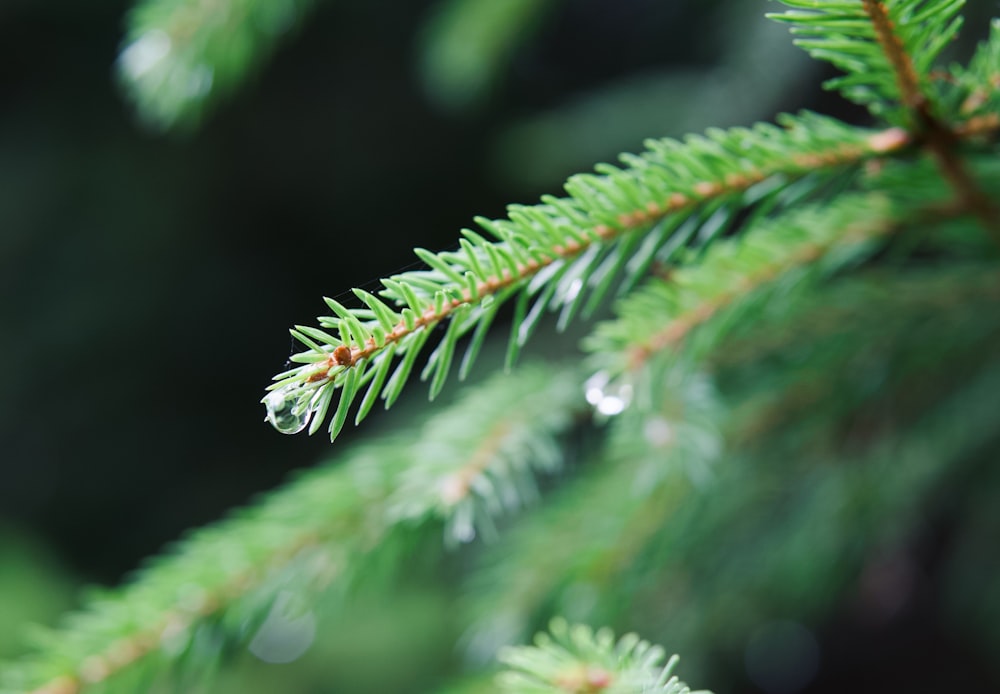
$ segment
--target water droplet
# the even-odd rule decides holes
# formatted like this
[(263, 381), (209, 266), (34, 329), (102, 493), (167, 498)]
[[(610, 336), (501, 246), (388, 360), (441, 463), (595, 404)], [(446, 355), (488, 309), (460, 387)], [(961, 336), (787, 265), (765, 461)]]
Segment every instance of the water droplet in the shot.
[(285, 434), (295, 434), (306, 428), (312, 416), (312, 411), (307, 404), (301, 403), (299, 395), (300, 389), (296, 388), (282, 388), (269, 393), (263, 400), (267, 411), (266, 420), (278, 431)]
[(587, 402), (594, 406), (598, 413), (605, 416), (613, 416), (621, 413), (628, 407), (632, 397), (632, 385), (626, 382), (611, 383), (608, 374), (604, 372), (598, 372), (588, 379), (585, 385), (585, 395)]
[(629, 401), (629, 397), (624, 397), (624, 394), (607, 394), (596, 406), (597, 411), (603, 415), (612, 416), (619, 414), (625, 410)]
[(597, 372), (586, 381), (585, 386), (585, 396), (588, 403), (595, 406), (599, 403), (604, 396), (604, 387), (607, 385), (609, 378), (606, 372)]
[(316, 619), (312, 612), (302, 610), (300, 602), (291, 591), (281, 591), (275, 599), (270, 611), (248, 646), (248, 650), (260, 660), (270, 663), (290, 663), (302, 656), (312, 644), (316, 635)]

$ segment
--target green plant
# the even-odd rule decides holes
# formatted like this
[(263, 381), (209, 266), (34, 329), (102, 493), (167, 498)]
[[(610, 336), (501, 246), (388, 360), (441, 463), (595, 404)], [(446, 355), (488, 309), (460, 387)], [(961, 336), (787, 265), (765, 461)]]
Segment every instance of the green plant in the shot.
[[(440, 526), (453, 546), (486, 534), (496, 541), (459, 554), (474, 566), (455, 569), (470, 588), (453, 622), (472, 655), (489, 658), (556, 616), (634, 629), (683, 653), (701, 681), (710, 681), (709, 651), (737, 652), (758, 626), (786, 614), (811, 624), (828, 615), (884, 551), (903, 547), (944, 486), (953, 488), (979, 527), (997, 522), (987, 492), (998, 488), (987, 462), (998, 438), (998, 253), (1000, 22), (967, 63), (942, 69), (937, 58), (960, 28), (961, 0), (785, 0), (792, 9), (773, 18), (790, 25), (801, 47), (844, 72), (828, 85), (871, 112), (875, 127), (858, 127), (812, 112), (676, 140), (651, 140), (643, 153), (568, 179), (565, 197), (545, 196), (537, 206), (511, 206), (506, 220), (477, 219), (453, 251), (416, 251), (425, 267), (385, 278), (375, 294), (355, 289), (353, 306), (327, 299), (332, 315), (292, 333), (305, 346), (263, 399), (272, 425), (285, 433), (326, 429), (333, 440), (350, 417), (359, 424), (380, 400), (391, 408), (418, 371), (437, 398), (454, 368), (466, 378), (506, 306), (513, 306), (504, 373), (470, 386), (462, 398), (380, 438), (338, 451), (332, 464), (313, 470), (233, 518), (189, 537), (121, 590), (94, 599), (59, 630), (43, 636), (34, 657), (4, 670), (3, 691), (42, 693), (159, 691), (168, 686), (194, 686), (235, 642), (289, 660), (315, 629), (314, 610), (333, 620), (366, 590), (385, 595), (408, 571), (427, 576), (456, 555), (438, 553)], [(503, 651), (510, 670), (496, 681), (510, 691), (684, 691), (647, 643), (556, 622), (537, 648)], [(208, 6), (178, 1), (144, 4), (123, 69), (163, 126), (202, 108), (204, 75), (235, 76), (247, 61), (219, 62), (211, 35), (178, 49), (172, 17)], [(976, 551), (970, 549), (951, 564), (955, 611), (985, 644), (997, 643), (996, 592), (978, 578)], [(584, 339), (584, 357), (564, 343), (560, 360), (518, 362), (532, 335), (553, 313), (560, 331), (604, 313)], [(248, 56), (266, 33), (253, 24), (239, 44)], [(256, 3), (234, 2), (231, 17), (256, 17)], [(476, 676), (454, 684), (456, 692), (489, 690)], [(180, 91), (141, 90), (155, 76)], [(281, 21), (287, 24), (305, 3), (285, 3)], [(541, 506), (513, 521), (512, 514), (539, 497)], [(963, 540), (976, 547), (974, 527), (964, 526)]]

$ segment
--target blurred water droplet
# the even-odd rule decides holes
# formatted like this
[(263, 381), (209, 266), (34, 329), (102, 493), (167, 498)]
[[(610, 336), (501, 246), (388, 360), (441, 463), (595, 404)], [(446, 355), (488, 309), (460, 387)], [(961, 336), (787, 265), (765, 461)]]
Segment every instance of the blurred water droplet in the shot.
[(306, 404), (300, 404), (299, 389), (291, 389), (281, 388), (270, 393), (263, 399), (266, 409), (266, 420), (278, 431), (285, 434), (294, 434), (300, 432), (308, 425), (311, 418), (312, 412)]
[(632, 385), (623, 382), (611, 383), (608, 374), (604, 372), (598, 372), (585, 382), (585, 398), (601, 415), (612, 416), (622, 413), (628, 406), (632, 396)]
[(167, 55), (171, 49), (171, 41), (169, 36), (161, 30), (156, 29), (144, 33), (125, 48), (120, 55), (119, 59), (122, 70), (132, 79), (138, 79), (158, 65)]
[(313, 643), (316, 633), (316, 619), (312, 612), (300, 610), (294, 594), (289, 591), (281, 591), (277, 596), (267, 616), (248, 646), (250, 652), (264, 662), (279, 664), (292, 662), (302, 656)]
[(600, 402), (604, 395), (604, 387), (607, 385), (609, 378), (606, 372), (597, 372), (586, 381), (585, 386), (585, 396), (588, 403), (595, 406)]

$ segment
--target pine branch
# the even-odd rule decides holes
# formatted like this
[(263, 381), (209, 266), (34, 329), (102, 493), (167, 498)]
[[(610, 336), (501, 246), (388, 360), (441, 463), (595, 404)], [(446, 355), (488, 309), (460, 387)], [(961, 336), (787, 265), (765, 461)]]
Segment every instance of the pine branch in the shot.
[[(717, 345), (707, 357), (707, 365), (715, 374), (721, 391), (740, 391), (739, 417), (735, 419), (728, 438), (737, 448), (777, 446), (778, 440), (802, 411), (810, 412), (810, 420), (822, 420), (824, 411), (837, 418), (864, 418), (859, 413), (876, 410), (888, 400), (896, 418), (931, 407), (991, 360), (990, 347), (1000, 326), (995, 318), (981, 318), (1000, 297), (1000, 283), (990, 263), (977, 258), (935, 268), (869, 269), (830, 285), (808, 285), (795, 292), (776, 292), (731, 327), (724, 342)], [(845, 445), (844, 424), (830, 427), (830, 438), (821, 446), (835, 449)], [(882, 386), (877, 396), (868, 385), (875, 370)], [(933, 369), (927, 367), (928, 361), (940, 365)]]
[(997, 444), (996, 404), (997, 371), (995, 362), (931, 407), (931, 412), (890, 430), (870, 448), (826, 457), (810, 446), (815, 410), (824, 406), (823, 394), (837, 394), (839, 384), (818, 394), (817, 400), (791, 408), (780, 422), (781, 437), (745, 454), (720, 462), (718, 478), (704, 488), (705, 499), (677, 508), (637, 562), (646, 569), (631, 581), (633, 586), (657, 586), (643, 593), (641, 588), (630, 594), (626, 614), (618, 618), (660, 639), (670, 636), (672, 647), (692, 656), (692, 673), (705, 672), (696, 655), (708, 652), (743, 652), (748, 637), (763, 623), (792, 614), (804, 625), (822, 623), (843, 600), (858, 597), (858, 581), (867, 563), (878, 563), (893, 547), (905, 546), (913, 527), (921, 527), (943, 494), (968, 468), (969, 459)]
[(370, 462), (364, 454), (356, 462), (306, 475), (266, 501), (217, 527), (204, 529), (146, 568), (125, 589), (90, 602), (82, 611), (68, 618), (61, 630), (41, 635), (44, 651), (35, 659), (5, 670), (0, 691), (39, 694), (71, 694), (114, 685), (124, 671), (137, 668), (160, 668), (189, 649), (196, 626), (224, 611), (238, 611), (248, 618), (260, 608), (252, 593), (294, 564), (296, 580), (318, 590), (338, 574), (347, 557), (356, 552), (367, 534), (363, 529), (368, 497), (352, 480), (351, 468)]
[(583, 401), (578, 377), (573, 371), (556, 369), (551, 365), (525, 365), (518, 369), (516, 377), (500, 374), (477, 388), (445, 412), (435, 417), (423, 431), (420, 441), (411, 449), (412, 463), (400, 476), (397, 489), (389, 500), (389, 516), (394, 519), (412, 520), (430, 516), (440, 517), (446, 520), (446, 538), (451, 541), (470, 542), (478, 533), (490, 536), (495, 534), (491, 518), (538, 500), (535, 476), (542, 473), (551, 474), (562, 468), (567, 454), (557, 436), (567, 431), (573, 422), (574, 411), (581, 412)]
[[(476, 220), (495, 241), (465, 229), (459, 251), (416, 253), (429, 269), (404, 273), (382, 281), (381, 297), (359, 290), (353, 291), (364, 307), (353, 309), (327, 298), (335, 316), (319, 318), (321, 329), (298, 325), (291, 333), (309, 349), (291, 358), (302, 365), (278, 375), (264, 400), (272, 423), (283, 433), (320, 429), (337, 393), (337, 406), (328, 428), (332, 439), (341, 430), (354, 399), (368, 386), (354, 420), (361, 422), (379, 397), (390, 407), (399, 395), (435, 325), (448, 323), (421, 376), (431, 380), (432, 399), (445, 384), (460, 337), (473, 332), (460, 372), (467, 373), (498, 310), (505, 301), (518, 297), (507, 363), (513, 361), (544, 312), (559, 309), (562, 327), (579, 311), (592, 312), (617, 283), (622, 291), (637, 283), (665, 246), (674, 252), (700, 229), (682, 224), (702, 211), (704, 220), (700, 243), (708, 243), (746, 204), (773, 205), (792, 184), (812, 174), (842, 172), (867, 159), (898, 151), (908, 146), (908, 137), (897, 129), (874, 133), (811, 114), (780, 119), (783, 127), (759, 125), (752, 129), (717, 130), (681, 143), (673, 140), (650, 141), (643, 156), (623, 156), (628, 168), (600, 167), (601, 175), (578, 175), (567, 181), (568, 198), (546, 198), (536, 207), (511, 206), (509, 220)], [(825, 179), (819, 178), (807, 190), (818, 190)]]
[(961, 206), (975, 214), (1000, 243), (1000, 208), (984, 194), (966, 169), (956, 151), (957, 139), (955, 131), (944, 122), (931, 95), (934, 91), (931, 81), (933, 64), (941, 50), (957, 35), (962, 23), (961, 10), (965, 0), (866, 0), (824, 3), (813, 0), (780, 0), (788, 6), (813, 9), (810, 13), (788, 12), (773, 17), (793, 24), (792, 32), (815, 37), (796, 41), (815, 57), (828, 60), (849, 72), (848, 76), (831, 81), (827, 86), (839, 88), (847, 97), (869, 106), (877, 114), (884, 112), (890, 122), (905, 124), (916, 140), (931, 153), (944, 177), (951, 185)]
[[(587, 594), (616, 595), (647, 543), (695, 493), (695, 486), (710, 476), (723, 451), (721, 427), (726, 415), (711, 384), (697, 374), (669, 367), (650, 376), (650, 390), (636, 393), (638, 399), (650, 398), (643, 408), (630, 408), (615, 419), (604, 446), (594, 449), (580, 476), (547, 498), (545, 506), (525, 516), (494, 545), (487, 548), (480, 572), (474, 575), (466, 589), (470, 628), (467, 647), (471, 656), (480, 661), (492, 659), (499, 648), (527, 637), (526, 630), (541, 617), (543, 608), (579, 614), (578, 601), (588, 605)], [(584, 596), (573, 594), (573, 586), (579, 586)]]
[[(867, 562), (877, 563), (893, 547), (906, 544), (914, 527), (922, 527), (931, 511), (979, 453), (990, 451), (997, 443), (997, 365), (995, 359), (957, 383), (938, 378), (944, 396), (931, 402), (928, 410), (877, 432), (878, 439), (863, 448), (842, 446), (849, 430), (835, 428), (828, 438), (843, 448), (828, 454), (814, 444), (818, 420), (824, 410), (837, 413), (827, 398), (837, 399), (850, 369), (816, 387), (809, 401), (790, 404), (773, 431), (754, 441), (734, 440), (734, 459), (721, 461), (718, 481), (705, 487), (708, 498), (699, 506), (692, 504), (674, 513), (643, 562), (650, 569), (635, 583), (659, 587), (648, 595), (632, 595), (628, 621), (651, 634), (670, 633), (672, 646), (687, 654), (733, 649), (741, 653), (749, 634), (763, 622), (794, 614), (801, 623), (820, 622), (847, 596), (857, 596), (857, 581)], [(810, 374), (831, 366), (811, 360)], [(855, 441), (866, 419), (853, 419)], [(760, 387), (780, 388), (783, 384), (761, 379)], [(919, 393), (921, 375), (918, 370), (911, 383)], [(797, 380), (797, 393), (812, 384)], [(832, 422), (852, 419), (842, 411)], [(915, 391), (902, 390), (900, 402)], [(797, 346), (788, 357), (804, 353)], [(727, 624), (724, 634), (714, 625)]]
[[(476, 618), (471, 647), (488, 656), (492, 640), (519, 638), (526, 627), (552, 613), (572, 611), (575, 619), (635, 624), (661, 639), (665, 633), (685, 655), (743, 647), (748, 634), (763, 621), (795, 613), (800, 620), (822, 619), (860, 570), (859, 542), (878, 555), (897, 529), (917, 521), (964, 457), (996, 437), (996, 335), (996, 312), (981, 320), (996, 300), (998, 285), (992, 262), (898, 276), (888, 273), (776, 295), (776, 300), (742, 316), (738, 334), (718, 347), (710, 363), (726, 362), (712, 396), (725, 399), (704, 413), (710, 425), (725, 428), (713, 438), (731, 443), (706, 474), (657, 478), (657, 473), (697, 457), (696, 448), (665, 458), (653, 443), (664, 440), (663, 413), (632, 408), (614, 423), (630, 423), (608, 446), (609, 458), (561, 494), (491, 551), (494, 566), (469, 586)], [(645, 379), (662, 399), (677, 391), (677, 383), (654, 371)], [(700, 420), (695, 407), (670, 413), (675, 438), (683, 436), (683, 425)], [(644, 446), (647, 463), (633, 464), (633, 455)], [(801, 589), (788, 591), (789, 580)], [(676, 364), (665, 372), (678, 375)], [(718, 624), (730, 625), (721, 635)]]
[(992, 22), (988, 39), (981, 43), (967, 66), (955, 65), (945, 80), (946, 86), (954, 85), (955, 89), (950, 91), (951, 100), (958, 103), (950, 108), (971, 122), (993, 122), (993, 135), (998, 129), (997, 121), (1000, 110), (1000, 18)]
[[(739, 239), (721, 241), (706, 251), (698, 265), (668, 269), (664, 278), (655, 278), (620, 301), (615, 310), (619, 319), (600, 324), (583, 344), (594, 356), (590, 362), (605, 383), (619, 384), (645, 381), (637, 373), (652, 356), (667, 350), (673, 359), (698, 360), (726, 339), (728, 325), (759, 303), (769, 301), (774, 295), (798, 290), (804, 282), (817, 282), (841, 268), (858, 262), (901, 232), (915, 236), (929, 227), (937, 227), (935, 233), (947, 235), (947, 226), (974, 212), (948, 200), (949, 188), (926, 162), (888, 163), (865, 184), (878, 193), (845, 194), (827, 205), (801, 207), (786, 214), (750, 225)], [(1000, 174), (991, 157), (971, 157), (966, 165), (991, 195), (1000, 191)]]
[(779, 0), (782, 4), (798, 9), (769, 15), (770, 19), (790, 23), (792, 34), (806, 37), (794, 41), (815, 58), (830, 62), (848, 74), (825, 83), (827, 88), (839, 90), (846, 98), (868, 107), (876, 115), (885, 117), (894, 124), (912, 126), (915, 122), (906, 117), (907, 111), (927, 112), (930, 75), (933, 64), (940, 52), (958, 33), (963, 20), (958, 14), (965, 0)]
[[(532, 498), (532, 473), (551, 469), (562, 461), (554, 438), (572, 424), (571, 414), (581, 397), (574, 372), (528, 365), (513, 376), (499, 376), (476, 387), (463, 399), (429, 419), (422, 428), (344, 451), (336, 464), (317, 469), (227, 521), (198, 533), (146, 568), (124, 588), (94, 600), (67, 621), (61, 630), (42, 635), (44, 651), (35, 659), (3, 671), (0, 691), (36, 694), (75, 694), (106, 686), (121, 692), (137, 691), (135, 679), (155, 679), (174, 662), (190, 657), (196, 667), (206, 668), (215, 653), (199, 654), (194, 644), (196, 629), (210, 621), (221, 622), (222, 638), (231, 642), (246, 638), (245, 624), (260, 622), (282, 590), (313, 597), (333, 582), (344, 584), (366, 556), (378, 549), (391, 529), (433, 517), (446, 521), (452, 535), (468, 542), (473, 520), (480, 525), (498, 511), (516, 509)], [(506, 431), (499, 439), (489, 439), (489, 422)], [(471, 407), (480, 418), (480, 426), (468, 426)], [(521, 401), (529, 392), (535, 400), (527, 406)]]
[(679, 660), (675, 655), (663, 666), (664, 650), (640, 639), (634, 634), (625, 635), (616, 642), (611, 631), (606, 629), (595, 632), (583, 625), (570, 626), (564, 620), (556, 619), (550, 624), (549, 632), (536, 635), (534, 647), (508, 647), (500, 654), (500, 660), (510, 668), (497, 678), (501, 691), (515, 694), (631, 694), (661, 692), (665, 694), (692, 694), (690, 688), (672, 674)]
[[(812, 208), (800, 208), (787, 215), (768, 220), (748, 230), (742, 238), (715, 244), (696, 267), (673, 269), (665, 280), (655, 279), (623, 300), (617, 307), (618, 320), (599, 325), (585, 343), (602, 373), (612, 380), (641, 369), (653, 355), (669, 350), (680, 356), (679, 347), (694, 331), (726, 310), (732, 311), (754, 300), (762, 288), (781, 283), (791, 287), (801, 281), (805, 272), (823, 274), (871, 249), (873, 241), (897, 229), (896, 211), (888, 198), (881, 194), (842, 196), (829, 205)], [(702, 348), (722, 342), (718, 330), (711, 338), (700, 342)], [(832, 255), (833, 264), (822, 262)]]

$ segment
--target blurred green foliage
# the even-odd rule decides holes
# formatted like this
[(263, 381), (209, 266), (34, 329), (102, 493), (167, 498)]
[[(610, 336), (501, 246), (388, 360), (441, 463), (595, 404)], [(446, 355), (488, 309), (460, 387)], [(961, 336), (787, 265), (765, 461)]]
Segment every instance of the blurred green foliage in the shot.
[(24, 625), (34, 623), (50, 623), (73, 606), (74, 581), (49, 550), (39, 543), (13, 528), (4, 527), (0, 529), (0, 645), (0, 659), (14, 658), (26, 650), (24, 639)]

